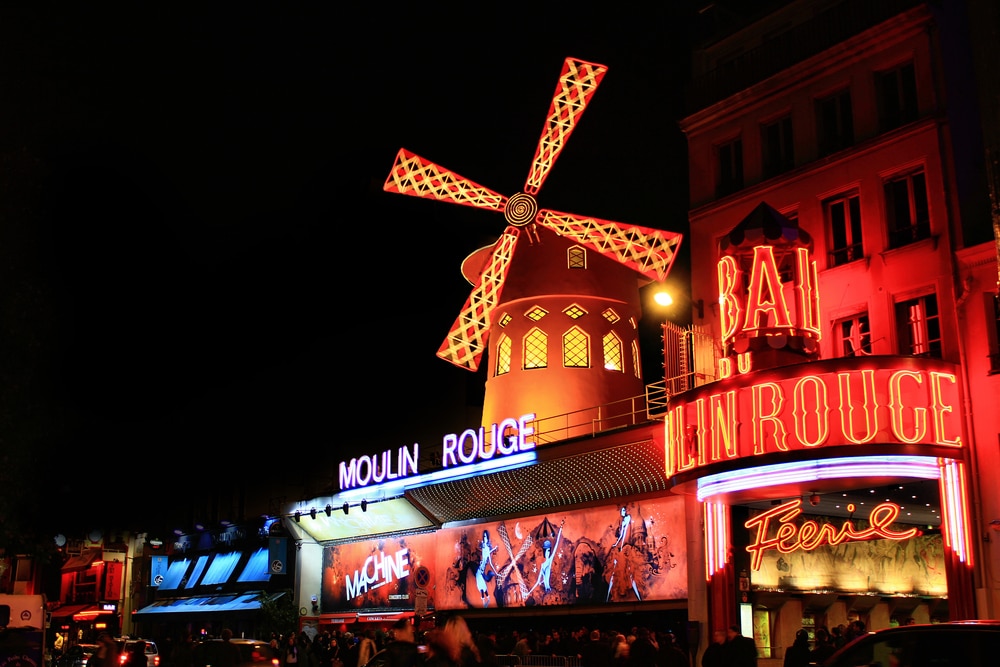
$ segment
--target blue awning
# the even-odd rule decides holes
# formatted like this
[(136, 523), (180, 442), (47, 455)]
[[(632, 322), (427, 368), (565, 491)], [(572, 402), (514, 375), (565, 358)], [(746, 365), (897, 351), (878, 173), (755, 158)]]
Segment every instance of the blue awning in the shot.
[[(136, 614), (187, 613), (207, 613), (253, 611), (259, 610), (261, 597), (265, 594), (260, 591), (253, 592), (221, 594), (184, 598), (160, 600), (137, 611)], [(278, 593), (270, 599), (278, 598), (283, 593)]]

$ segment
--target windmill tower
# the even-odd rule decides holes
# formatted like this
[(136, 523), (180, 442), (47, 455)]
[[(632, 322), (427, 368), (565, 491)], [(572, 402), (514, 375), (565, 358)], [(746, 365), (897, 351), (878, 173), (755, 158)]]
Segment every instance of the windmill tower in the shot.
[(495, 244), (472, 253), (462, 264), (462, 272), (474, 288), (437, 353), (443, 360), (475, 372), (489, 346), (482, 425), (486, 426), (529, 413), (536, 414), (536, 441), (543, 442), (592, 432), (595, 418), (607, 426), (609, 417), (629, 413), (635, 407), (627, 400), (644, 394), (637, 328), (640, 315), (639, 286), (667, 277), (681, 238), (680, 234), (540, 208), (536, 196), (608, 68), (568, 57), (564, 64), (523, 191), (508, 198), (401, 148), (383, 188), (387, 191), (502, 212), (508, 225)]

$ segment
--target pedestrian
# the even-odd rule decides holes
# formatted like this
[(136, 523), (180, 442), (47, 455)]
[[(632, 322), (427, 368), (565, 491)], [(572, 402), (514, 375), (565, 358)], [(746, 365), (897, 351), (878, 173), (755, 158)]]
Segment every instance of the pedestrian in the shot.
[(651, 639), (651, 633), (649, 629), (645, 627), (639, 627), (636, 632), (636, 639), (630, 644), (628, 663), (629, 667), (657, 667), (658, 663), (658, 649)]
[(753, 639), (742, 635), (739, 625), (734, 624), (729, 629), (727, 633), (726, 651), (729, 667), (756, 667), (757, 661), (757, 650)]
[(171, 662), (174, 667), (194, 667), (194, 652), (195, 646), (193, 637), (190, 633), (186, 633), (182, 641), (176, 644), (171, 654)]
[(305, 657), (300, 655), (300, 648), (297, 637), (296, 632), (290, 632), (288, 635), (282, 650), (281, 658), (283, 667), (298, 667), (301, 661), (303, 667), (306, 663)]
[(811, 652), (809, 661), (821, 664), (837, 650), (828, 631), (825, 627), (818, 627), (815, 631), (814, 636), (815, 640), (814, 647)]
[(428, 631), (425, 636), (425, 641), (427, 648), (427, 657), (425, 661), (425, 667), (461, 667), (458, 658), (460, 650), (450, 633), (445, 632), (443, 628), (435, 628)]
[(690, 667), (690, 660), (688, 655), (676, 641), (676, 636), (671, 632), (667, 632), (660, 643), (659, 662), (660, 667)]
[(109, 633), (105, 632), (101, 632), (98, 636), (97, 640), (98, 648), (88, 661), (88, 667), (120, 667), (119, 662), (119, 652), (116, 643)]
[(375, 640), (376, 637), (374, 629), (369, 628), (364, 634), (358, 646), (358, 656), (357, 667), (364, 667), (371, 659), (377, 651)]
[(702, 656), (701, 663), (702, 667), (727, 667), (726, 647), (727, 635), (725, 630), (717, 629), (713, 633), (711, 642), (706, 649)]
[(239, 649), (232, 641), (233, 631), (227, 627), (222, 629), (220, 635), (222, 640), (221, 645), (221, 649), (216, 657), (218, 667), (235, 667), (241, 662), (241, 658)]
[(796, 632), (793, 644), (786, 649), (783, 661), (783, 667), (807, 667), (811, 659), (808, 634), (808, 630), (800, 629)]
[(423, 661), (416, 644), (415, 631), (410, 619), (399, 619), (393, 626), (392, 640), (387, 643), (386, 650), (388, 657), (388, 667), (413, 667)]
[(477, 667), (481, 661), (480, 653), (465, 619), (459, 614), (448, 618), (444, 626), (444, 632), (450, 635), (452, 643), (457, 647), (457, 655), (455, 656), (461, 667)]

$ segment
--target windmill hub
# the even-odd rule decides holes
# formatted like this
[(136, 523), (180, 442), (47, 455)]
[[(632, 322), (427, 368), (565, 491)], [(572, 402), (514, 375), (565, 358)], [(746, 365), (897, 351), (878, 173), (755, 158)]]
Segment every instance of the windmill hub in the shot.
[(510, 225), (517, 227), (522, 227), (534, 221), (538, 211), (538, 203), (532, 195), (525, 193), (517, 193), (509, 198), (504, 209), (504, 214), (505, 218)]

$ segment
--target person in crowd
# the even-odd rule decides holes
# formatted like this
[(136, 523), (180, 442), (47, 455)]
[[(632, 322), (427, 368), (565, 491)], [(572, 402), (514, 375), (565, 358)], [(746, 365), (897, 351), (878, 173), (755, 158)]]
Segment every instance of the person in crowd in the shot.
[(636, 638), (631, 644), (629, 650), (629, 658), (627, 664), (631, 667), (658, 667), (658, 649), (651, 639), (651, 633), (649, 629), (645, 627), (639, 627), (636, 631)]
[(625, 635), (618, 632), (614, 637), (612, 644), (613, 653), (612, 657), (614, 666), (623, 666), (628, 664), (629, 658), (630, 646)]
[(425, 667), (461, 667), (458, 659), (459, 649), (454, 642), (453, 636), (440, 628), (434, 628), (427, 632), (424, 640), (427, 647), (427, 656), (424, 663)]
[(826, 627), (817, 627), (814, 634), (815, 642), (810, 655), (810, 662), (822, 663), (837, 650)]
[(292, 632), (287, 635), (281, 654), (281, 659), (283, 667), (299, 667), (301, 662), (302, 667), (306, 667), (306, 662), (305, 658), (301, 653), (298, 639), (296, 633)]
[(678, 643), (676, 637), (671, 631), (665, 634), (660, 642), (659, 657), (659, 663), (660, 667), (690, 667), (690, 660), (688, 655)]
[(357, 667), (364, 667), (371, 659), (377, 651), (376, 642), (375, 643), (376, 635), (374, 629), (368, 629), (365, 632), (360, 642), (359, 642)]
[(147, 667), (147, 661), (145, 651), (146, 643), (143, 641), (137, 641), (127, 646), (125, 650), (124, 660), (120, 663), (125, 667)]
[(457, 649), (457, 653), (453, 656), (461, 667), (473, 667), (480, 664), (481, 659), (478, 648), (465, 619), (459, 615), (455, 615), (448, 618), (444, 626), (444, 630), (451, 638), (451, 642)]
[(356, 640), (352, 632), (345, 632), (342, 638), (343, 640), (340, 654), (344, 667), (356, 667), (358, 663), (359, 644)]
[(101, 632), (98, 636), (97, 640), (98, 648), (88, 661), (88, 667), (119, 667), (119, 652), (116, 644), (112, 636), (106, 632)]
[(496, 634), (492, 632), (481, 632), (476, 634), (475, 639), (475, 643), (479, 653), (481, 667), (499, 667), (497, 655), (497, 643)]
[(804, 629), (799, 629), (796, 633), (792, 645), (787, 648), (783, 660), (783, 667), (807, 667), (811, 659), (809, 642), (808, 631)]
[(195, 645), (193, 636), (187, 632), (182, 640), (176, 644), (171, 654), (171, 662), (173, 667), (194, 667), (194, 653)]
[(388, 667), (413, 667), (421, 662), (422, 658), (417, 646), (414, 627), (410, 619), (399, 619), (392, 627), (392, 639), (386, 645), (386, 650), (388, 654)]
[(732, 667), (756, 667), (757, 661), (757, 650), (753, 639), (742, 635), (739, 625), (734, 624), (728, 629), (727, 636), (726, 649), (728, 664)]
[(526, 633), (526, 634), (519, 636), (511, 652), (511, 654), (517, 657), (520, 664), (525, 664), (529, 655), (533, 652), (531, 641), (530, 633)]
[(726, 655), (726, 648), (727, 634), (725, 630), (717, 629), (713, 633), (711, 642), (706, 649), (702, 656), (701, 663), (701, 667), (728, 667), (728, 663)]
[(613, 656), (611, 646), (601, 635), (599, 630), (595, 629), (590, 632), (588, 640), (581, 645), (579, 653), (581, 667), (606, 667), (612, 664), (613, 660)]
[(218, 667), (235, 667), (241, 662), (241, 658), (239, 649), (232, 641), (233, 633), (231, 629), (227, 627), (222, 629), (220, 636), (222, 640), (222, 646), (219, 655), (216, 656)]

